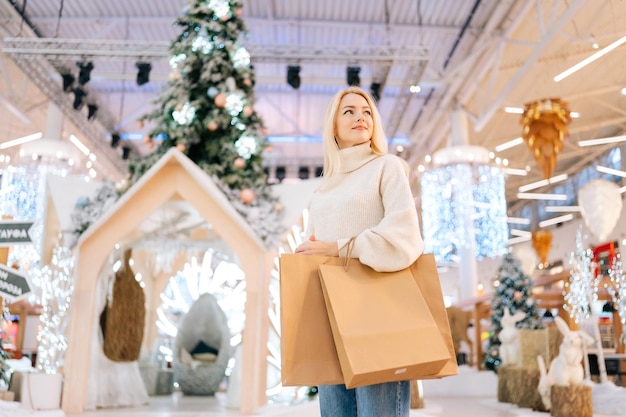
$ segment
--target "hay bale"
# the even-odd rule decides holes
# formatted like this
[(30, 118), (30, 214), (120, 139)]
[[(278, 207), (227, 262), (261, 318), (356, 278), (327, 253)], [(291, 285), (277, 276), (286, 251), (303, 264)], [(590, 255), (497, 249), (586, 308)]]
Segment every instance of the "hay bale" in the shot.
[(551, 389), (551, 416), (558, 417), (593, 417), (592, 394), (592, 388), (586, 385), (566, 386), (560, 386), (554, 385)]
[(512, 366), (500, 366), (498, 369), (498, 382), (497, 397), (499, 402), (511, 403), (515, 403), (514, 398), (514, 393), (515, 389), (514, 382), (514, 371), (516, 368)]
[(559, 349), (562, 339), (562, 335), (556, 327), (551, 326), (544, 329), (519, 329), (518, 334), (520, 345), (520, 366), (523, 368), (538, 369), (537, 356), (541, 355), (544, 359), (547, 367), (553, 358), (558, 355)]

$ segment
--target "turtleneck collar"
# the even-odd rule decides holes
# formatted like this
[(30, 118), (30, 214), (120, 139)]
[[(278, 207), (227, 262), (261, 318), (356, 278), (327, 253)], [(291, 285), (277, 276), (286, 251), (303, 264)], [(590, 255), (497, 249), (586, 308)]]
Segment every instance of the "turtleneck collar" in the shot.
[(347, 173), (356, 170), (365, 164), (379, 156), (372, 152), (370, 145), (371, 141), (369, 141), (362, 144), (338, 150), (341, 160), (341, 173)]

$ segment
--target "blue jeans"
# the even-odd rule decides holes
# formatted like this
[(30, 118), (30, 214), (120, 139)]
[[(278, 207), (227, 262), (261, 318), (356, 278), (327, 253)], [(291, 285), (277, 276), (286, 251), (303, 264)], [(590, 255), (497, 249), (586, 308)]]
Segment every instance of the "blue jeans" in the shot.
[(345, 385), (329, 385), (319, 386), (319, 398), (321, 417), (408, 417), (410, 410), (410, 381), (390, 382), (360, 387), (353, 389), (346, 389)]

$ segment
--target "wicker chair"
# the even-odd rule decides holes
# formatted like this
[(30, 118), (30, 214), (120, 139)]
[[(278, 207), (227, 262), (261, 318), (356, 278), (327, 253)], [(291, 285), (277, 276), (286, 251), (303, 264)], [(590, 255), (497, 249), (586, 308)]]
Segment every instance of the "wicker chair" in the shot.
[(188, 312), (183, 319), (178, 331), (175, 344), (175, 353), (173, 361), (174, 377), (184, 395), (200, 395), (207, 396), (214, 395), (224, 377), (228, 362), (231, 356), (230, 335), (226, 316), (213, 296), (205, 292), (191, 306)]

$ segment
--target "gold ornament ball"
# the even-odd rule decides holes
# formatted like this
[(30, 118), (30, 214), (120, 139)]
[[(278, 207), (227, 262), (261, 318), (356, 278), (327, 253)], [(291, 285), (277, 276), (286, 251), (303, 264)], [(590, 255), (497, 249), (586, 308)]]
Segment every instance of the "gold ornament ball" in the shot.
[(221, 20), (222, 22), (226, 22), (230, 19), (230, 15), (228, 14), (221, 16)]
[(145, 123), (143, 120), (141, 120), (139, 121), (138, 122), (138, 128), (142, 129), (143, 127), (144, 129)]
[(209, 131), (213, 131), (217, 130), (218, 126), (217, 122), (213, 121), (212, 121), (207, 124), (207, 127)]
[(249, 87), (252, 86), (252, 82), (249, 78), (246, 78), (243, 80), (243, 84)]
[(253, 111), (253, 108), (249, 106), (245, 106), (243, 109), (243, 114), (248, 117), (252, 115)]
[(280, 203), (276, 203), (274, 207), (275, 211), (278, 212), (282, 212), (284, 208), (284, 206)]
[(237, 7), (236, 12), (237, 17), (241, 17), (242, 13), (242, 8), (238, 8)]
[(253, 190), (249, 189), (242, 189), (239, 194), (239, 200), (243, 202), (245, 204), (251, 204), (255, 199), (255, 195)]
[(186, 145), (182, 143), (178, 143), (176, 146), (177, 149), (181, 152), (185, 152), (186, 150)]
[(234, 164), (235, 168), (240, 169), (244, 168), (246, 164), (245, 160), (243, 158), (239, 157), (234, 160)]
[(152, 142), (152, 138), (148, 135), (144, 135), (143, 138), (143, 142), (146, 144), (148, 144)]
[(223, 93), (219, 93), (219, 94), (215, 96), (214, 101), (215, 105), (220, 108), (222, 108), (225, 106), (226, 102), (226, 95)]

